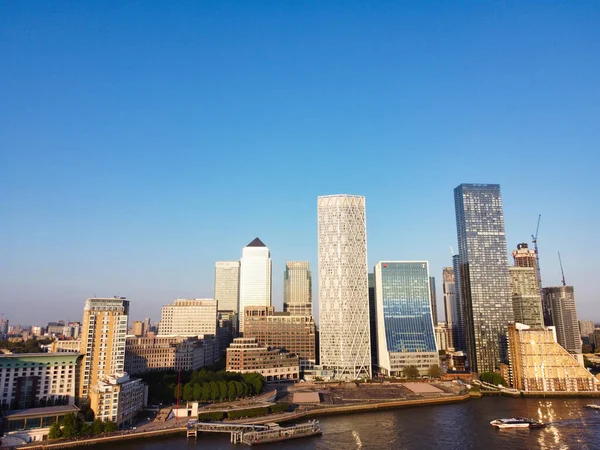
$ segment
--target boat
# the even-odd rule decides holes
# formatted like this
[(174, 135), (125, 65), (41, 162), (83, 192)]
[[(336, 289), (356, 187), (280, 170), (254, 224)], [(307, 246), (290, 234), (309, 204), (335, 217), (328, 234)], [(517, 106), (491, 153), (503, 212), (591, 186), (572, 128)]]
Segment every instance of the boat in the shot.
[(593, 404), (589, 404), (585, 406), (587, 407), (587, 408), (596, 410), (600, 410), (600, 405)]
[(252, 445), (277, 442), (300, 438), (321, 435), (322, 431), (317, 420), (312, 420), (307, 423), (294, 425), (287, 427), (282, 427), (277, 424), (267, 424), (268, 428), (265, 430), (257, 430), (243, 433), (242, 442), (248, 445)]
[(503, 418), (501, 419), (496, 419), (490, 422), (490, 426), (491, 425), (500, 429), (511, 428), (541, 428), (545, 426), (543, 422), (528, 418)]

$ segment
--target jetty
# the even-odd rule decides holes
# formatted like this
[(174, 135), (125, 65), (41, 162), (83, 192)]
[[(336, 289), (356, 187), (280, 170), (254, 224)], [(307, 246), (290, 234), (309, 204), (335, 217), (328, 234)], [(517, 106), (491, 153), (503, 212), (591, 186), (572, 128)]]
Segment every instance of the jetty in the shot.
[(264, 425), (254, 424), (203, 422), (195, 420), (191, 420), (187, 422), (186, 433), (187, 438), (193, 437), (197, 439), (199, 433), (205, 432), (218, 433), (229, 433), (231, 444), (243, 443), (250, 445), (260, 443), (273, 442), (316, 435), (320, 435), (321, 431), (317, 421), (286, 427), (282, 427), (275, 423), (269, 423)]

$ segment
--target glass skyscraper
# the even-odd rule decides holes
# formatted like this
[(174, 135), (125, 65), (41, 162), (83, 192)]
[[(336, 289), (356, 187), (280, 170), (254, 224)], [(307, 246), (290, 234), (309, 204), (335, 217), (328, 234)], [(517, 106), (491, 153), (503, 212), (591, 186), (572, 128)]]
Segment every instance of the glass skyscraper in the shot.
[(454, 190), (459, 253), (460, 297), (463, 304), (467, 343), (467, 347), (470, 369), (475, 372), (490, 372), (499, 368), (500, 363), (507, 361), (506, 333), (508, 324), (514, 322), (509, 280), (507, 251), (500, 186), (496, 184), (461, 184)]
[(432, 364), (439, 364), (439, 357), (436, 345), (432, 312), (429, 270), (427, 261), (400, 262), (396, 261), (382, 261), (374, 266), (375, 284), (378, 360), (379, 372), (385, 375), (398, 376), (407, 366), (416, 366), (424, 375)]

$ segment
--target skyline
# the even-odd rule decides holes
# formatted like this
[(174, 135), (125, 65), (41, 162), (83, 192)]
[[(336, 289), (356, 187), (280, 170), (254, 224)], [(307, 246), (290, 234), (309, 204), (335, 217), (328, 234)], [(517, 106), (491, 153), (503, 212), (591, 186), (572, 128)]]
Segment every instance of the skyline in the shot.
[[(366, 196), (368, 269), (380, 260), (427, 260), (436, 282), (438, 313), (442, 318), (441, 268), (452, 265), (450, 246), (457, 250), (453, 189), (461, 183), (500, 183), (509, 255), (519, 242), (530, 243), (540, 212), (539, 246), (543, 286), (559, 286), (561, 278), (557, 252), (561, 252), (567, 284), (574, 286), (579, 319), (600, 321), (594, 281), (600, 244), (596, 230), (600, 214), (593, 201), (599, 189), (600, 97), (600, 10), (593, 1), (564, 4), (389, 4), (385, 3), (303, 4), (269, 1), (219, 4), (105, 4), (33, 1), (0, 3), (3, 106), (0, 110), (0, 218), (0, 311), (14, 324), (40, 324), (57, 319), (80, 320), (86, 298), (125, 295), (131, 302), (131, 318), (160, 317), (160, 308), (178, 298), (213, 298), (214, 262), (239, 259), (242, 247), (257, 236), (271, 249), (273, 265), (273, 305), (282, 310), (285, 260), (308, 260), (318, 280), (316, 197), (341, 192)], [(318, 282), (313, 282), (313, 302), (318, 315)]]

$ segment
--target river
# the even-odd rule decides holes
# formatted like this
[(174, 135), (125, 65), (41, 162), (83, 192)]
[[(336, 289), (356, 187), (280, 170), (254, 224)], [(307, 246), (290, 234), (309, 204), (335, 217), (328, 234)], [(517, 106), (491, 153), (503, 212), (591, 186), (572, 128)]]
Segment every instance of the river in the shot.
[[(505, 449), (600, 449), (600, 411), (586, 409), (584, 405), (592, 403), (600, 404), (600, 399), (515, 399), (503, 397), (486, 397), (455, 404), (428, 406), (359, 414), (325, 417), (319, 419), (323, 432), (322, 436), (275, 444), (263, 445), (258, 448), (315, 450), (336, 449), (395, 449), (482, 449), (486, 450)], [(170, 437), (162, 439), (129, 441), (116, 445), (95, 447), (104, 450), (117, 448), (126, 450), (193, 449), (227, 450), (245, 448), (242, 444), (232, 445), (227, 434), (205, 435), (186, 441), (185, 437)], [(550, 423), (545, 429), (523, 429), (499, 430), (490, 426), (489, 422), (494, 419), (515, 416), (536, 418)]]

